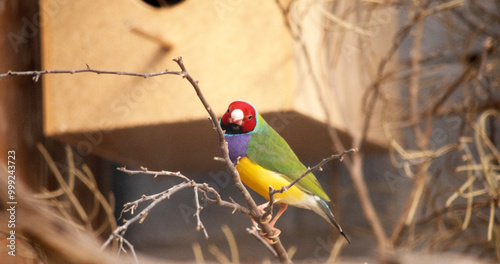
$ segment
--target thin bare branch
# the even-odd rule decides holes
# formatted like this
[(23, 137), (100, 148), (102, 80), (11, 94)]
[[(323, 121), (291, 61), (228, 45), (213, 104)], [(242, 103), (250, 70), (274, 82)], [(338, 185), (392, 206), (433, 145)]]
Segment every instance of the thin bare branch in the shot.
[(133, 215), (135, 210), (138, 206), (138, 204), (144, 201), (149, 200), (153, 200), (150, 204), (138, 214), (132, 218), (125, 221), (125, 223), (115, 229), (102, 246), (101, 249), (106, 248), (113, 239), (122, 239), (125, 233), (130, 225), (136, 222), (143, 222), (152, 209), (159, 203), (168, 198), (173, 194), (183, 189), (188, 188), (193, 186), (193, 182), (188, 181), (176, 185), (164, 191), (157, 194), (148, 196), (144, 196), (136, 201), (125, 204), (122, 213), (130, 211)]
[(186, 181), (189, 181), (190, 179), (179, 172), (163, 171), (165, 170), (159, 171), (150, 171), (146, 168), (141, 166), (141, 170), (130, 170), (125, 168), (127, 167), (120, 167), (116, 169), (123, 172), (124, 172), (130, 175), (135, 174), (143, 174), (154, 175), (155, 179), (158, 176), (173, 176), (178, 177)]
[(29, 71), (9, 71), (5, 73), (0, 74), (0, 79), (1, 79), (7, 76), (33, 76), (33, 80), (36, 82), (38, 81), (41, 75), (50, 74), (69, 74), (90, 73), (101, 74), (116, 75), (120, 75), (138, 77), (147, 78), (154, 77), (162, 75), (181, 75), (181, 72), (177, 71), (171, 71), (167, 70), (159, 72), (151, 73), (142, 73), (122, 71), (114, 71), (102, 70), (94, 69), (87, 65), (87, 69), (67, 70), (51, 70)]
[(192, 188), (194, 189), (196, 207), (196, 211), (195, 216), (197, 220), (197, 229), (198, 231), (201, 230), (203, 231), (206, 239), (208, 239), (208, 234), (200, 218), (200, 211), (204, 208), (199, 205), (198, 191), (198, 187), (196, 185)]

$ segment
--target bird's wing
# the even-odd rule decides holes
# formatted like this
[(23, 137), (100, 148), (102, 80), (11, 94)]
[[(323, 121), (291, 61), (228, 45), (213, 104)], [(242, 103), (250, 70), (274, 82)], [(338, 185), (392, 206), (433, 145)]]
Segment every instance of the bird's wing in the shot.
[[(300, 161), (284, 139), (271, 127), (270, 127), (259, 114), (259, 127), (252, 135), (247, 148), (246, 155), (250, 160), (268, 170), (278, 172), (287, 177), (290, 182), (302, 175), (307, 169)], [(314, 175), (310, 173), (296, 183), (296, 186), (305, 191), (318, 196), (329, 203), (329, 198)]]

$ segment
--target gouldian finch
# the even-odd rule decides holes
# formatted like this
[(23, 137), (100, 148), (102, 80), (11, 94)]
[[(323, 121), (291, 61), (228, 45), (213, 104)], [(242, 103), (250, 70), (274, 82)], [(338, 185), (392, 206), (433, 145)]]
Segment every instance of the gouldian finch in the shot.
[[(229, 155), (232, 162), (237, 164), (236, 168), (240, 175), (242, 182), (269, 201), (269, 186), (278, 189), (289, 184), (308, 170), (301, 162), (287, 143), (262, 117), (252, 104), (242, 101), (236, 101), (231, 103), (220, 121), (221, 128), (225, 131), (225, 139), (228, 143)], [(311, 210), (317, 213), (331, 224), (336, 227), (350, 244), (349, 240), (336, 220), (328, 204), (331, 201), (312, 172), (310, 173), (285, 192), (275, 194), (275, 202), (280, 204), (280, 209), (270, 224), (279, 236), (280, 231), (273, 226), (289, 205)], [(261, 211), (267, 203), (258, 207)]]

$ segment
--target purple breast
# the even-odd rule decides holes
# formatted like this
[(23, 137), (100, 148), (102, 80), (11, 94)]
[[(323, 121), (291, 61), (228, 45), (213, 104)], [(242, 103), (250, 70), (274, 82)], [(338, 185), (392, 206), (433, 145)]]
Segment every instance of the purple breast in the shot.
[(246, 152), (248, 145), (248, 143), (252, 135), (250, 134), (231, 134), (229, 135), (225, 135), (225, 139), (228, 144), (229, 154), (230, 158), (233, 163), (239, 158), (242, 158), (246, 156)]

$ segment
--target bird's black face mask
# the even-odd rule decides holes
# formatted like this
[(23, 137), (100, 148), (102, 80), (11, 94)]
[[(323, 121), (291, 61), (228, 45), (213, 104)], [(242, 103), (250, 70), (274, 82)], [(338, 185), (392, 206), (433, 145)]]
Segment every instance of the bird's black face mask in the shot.
[(224, 126), (226, 125), (221, 125), (221, 128), (226, 131), (224, 132), (227, 134), (240, 134), (242, 133), (242, 129), (241, 125), (236, 124), (232, 123), (228, 124), (230, 125)]

